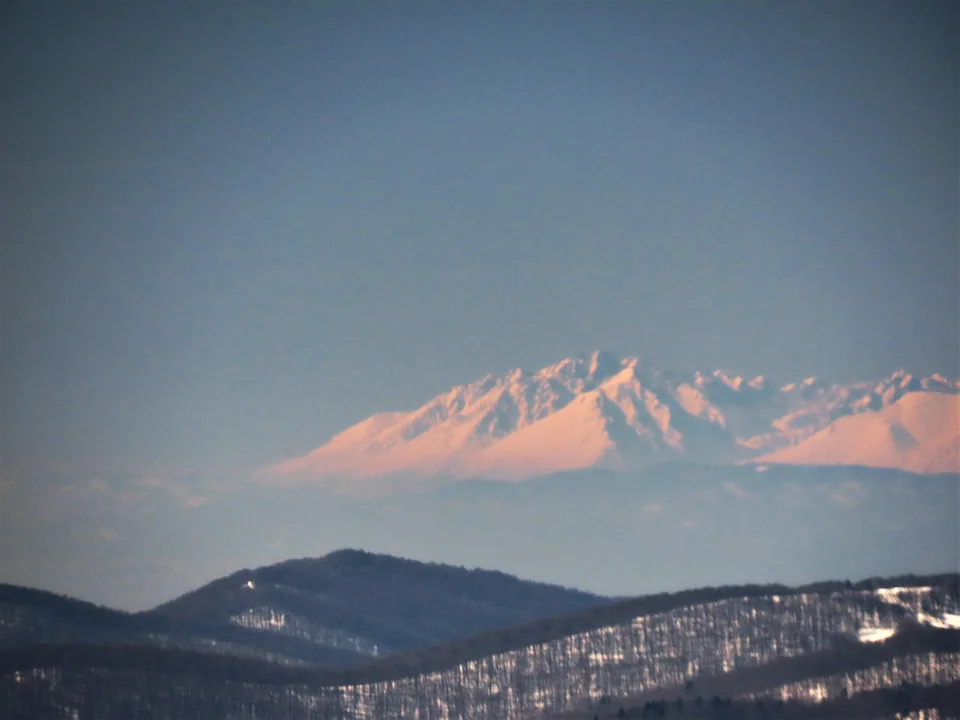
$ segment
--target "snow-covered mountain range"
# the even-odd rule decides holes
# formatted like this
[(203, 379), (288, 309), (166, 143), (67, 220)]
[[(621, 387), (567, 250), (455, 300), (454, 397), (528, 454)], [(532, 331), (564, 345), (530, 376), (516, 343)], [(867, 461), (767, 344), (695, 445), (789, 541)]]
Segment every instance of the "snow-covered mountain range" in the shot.
[(745, 378), (723, 371), (674, 375), (638, 357), (621, 358), (599, 350), (587, 356), (567, 359), (531, 373), (518, 369), (455, 387), (413, 411), (377, 414), (349, 428), (306, 455), (265, 468), (258, 476), (272, 482), (336, 479), (346, 480), (399, 475), (416, 478), (444, 477), (519, 480), (566, 470), (596, 467), (629, 470), (674, 459), (712, 464), (740, 462), (843, 465), (850, 464), (896, 468), (918, 473), (960, 472), (960, 382), (936, 374), (922, 379), (900, 370), (877, 382), (830, 384), (812, 378), (776, 387), (761, 377)]

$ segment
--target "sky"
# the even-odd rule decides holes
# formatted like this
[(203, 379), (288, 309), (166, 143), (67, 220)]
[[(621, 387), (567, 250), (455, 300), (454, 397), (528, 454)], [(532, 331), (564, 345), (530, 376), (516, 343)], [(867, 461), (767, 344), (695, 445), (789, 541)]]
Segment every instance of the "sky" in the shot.
[[(0, 492), (23, 492), (21, 512), (56, 515), (44, 493), (56, 486), (87, 510), (77, 536), (116, 546), (115, 513), (169, 512), (174, 534), (256, 468), (302, 453), (376, 411), (412, 409), (453, 385), (517, 366), (533, 369), (602, 347), (677, 370), (722, 368), (789, 380), (815, 375), (840, 382), (879, 378), (902, 366), (915, 373), (960, 374), (958, 210), (958, 11), (952, 2), (870, 0), (753, 2), (252, 2), (21, 2), (0, 9)], [(90, 499), (112, 488), (121, 511)], [(161, 486), (170, 508), (141, 497)], [(0, 504), (0, 537), (12, 511)]]

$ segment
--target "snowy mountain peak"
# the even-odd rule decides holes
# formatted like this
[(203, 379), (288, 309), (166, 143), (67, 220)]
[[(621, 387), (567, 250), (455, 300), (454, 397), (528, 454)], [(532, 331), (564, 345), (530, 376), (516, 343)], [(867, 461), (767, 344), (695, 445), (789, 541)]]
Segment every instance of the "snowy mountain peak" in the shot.
[[(767, 462), (843, 462), (844, 448), (856, 446), (856, 463), (905, 468), (921, 472), (960, 472), (960, 392), (960, 383), (937, 374), (921, 379), (901, 369), (877, 382), (829, 384), (813, 376), (777, 387), (760, 375), (750, 378), (725, 370), (679, 374), (664, 372), (642, 357), (620, 358), (610, 351), (599, 350), (530, 372), (517, 368), (449, 389), (411, 412), (380, 413), (347, 429), (307, 455), (274, 465), (258, 474), (267, 481), (366, 478), (401, 474), (414, 477), (488, 477), (518, 479), (584, 467), (636, 468), (677, 458), (704, 463), (727, 463), (761, 457)], [(837, 426), (851, 439), (841, 445), (817, 438)]]
[(590, 382), (598, 382), (620, 371), (622, 367), (621, 361), (611, 352), (603, 350), (597, 350), (590, 355), (587, 373), (587, 380)]

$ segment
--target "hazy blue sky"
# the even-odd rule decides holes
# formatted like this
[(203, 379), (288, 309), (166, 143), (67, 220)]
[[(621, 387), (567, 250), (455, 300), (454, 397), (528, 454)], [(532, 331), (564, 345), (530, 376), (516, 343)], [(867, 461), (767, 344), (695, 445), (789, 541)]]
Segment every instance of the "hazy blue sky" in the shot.
[(377, 410), (411, 409), (454, 384), (515, 366), (534, 368), (602, 346), (677, 370), (720, 367), (786, 379), (816, 375), (840, 381), (880, 377), (901, 366), (918, 373), (958, 374), (958, 347), (958, 13), (954, 3), (917, 1), (332, 3), (318, 2), (13, 2), (0, 9), (0, 166), (2, 454), (4, 480), (177, 476), (185, 503), (195, 476), (228, 484), (254, 468), (303, 452)]

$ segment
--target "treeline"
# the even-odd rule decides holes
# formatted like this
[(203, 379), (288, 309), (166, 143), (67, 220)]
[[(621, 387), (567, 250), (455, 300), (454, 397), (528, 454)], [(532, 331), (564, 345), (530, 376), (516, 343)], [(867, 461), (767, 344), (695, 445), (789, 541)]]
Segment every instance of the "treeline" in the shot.
[(665, 718), (680, 720), (884, 720), (915, 711), (937, 709), (944, 718), (960, 718), (960, 682), (941, 686), (924, 686), (905, 684), (897, 688), (886, 688), (816, 703), (767, 699), (745, 700), (719, 696), (688, 698), (678, 696), (672, 700), (652, 701), (625, 707), (611, 701), (600, 706), (596, 712), (574, 716), (566, 715), (561, 717), (582, 720), (607, 720), (611, 718), (626, 718), (634, 720)]
[[(111, 627), (130, 620), (135, 614), (99, 605), (64, 595), (42, 590), (9, 584), (0, 583), (0, 607), (5, 605), (33, 609), (76, 622), (91, 626)], [(4, 635), (0, 634), (0, 640)]]
[[(54, 668), (64, 673), (93, 669), (104, 672), (121, 670), (159, 678), (189, 677), (195, 680), (213, 683), (231, 682), (274, 687), (297, 686), (317, 691), (332, 687), (375, 683), (417, 676), (416, 666), (405, 663), (406, 656), (398, 655), (364, 667), (347, 668), (291, 667), (256, 659), (171, 648), (167, 649), (140, 645), (41, 644), (24, 648), (0, 651), (0, 676), (37, 668)], [(814, 677), (848, 672), (875, 666), (887, 660), (912, 654), (957, 652), (960, 647), (960, 630), (913, 626), (905, 628), (884, 643), (861, 644), (839, 638), (832, 649), (777, 660), (757, 667), (737, 670), (719, 675), (698, 677), (697, 686), (710, 694), (739, 695)], [(672, 694), (673, 689), (651, 691), (654, 696)]]
[[(678, 698), (688, 705), (699, 698), (695, 705), (701, 706), (705, 698), (728, 698), (759, 694), (771, 689), (810, 679), (841, 675), (880, 666), (882, 663), (907, 656), (928, 653), (960, 653), (960, 630), (951, 630), (912, 625), (905, 628), (884, 643), (862, 643), (845, 638), (836, 638), (832, 649), (786, 658), (781, 658), (759, 666), (737, 669), (727, 673), (712, 675), (701, 675), (684, 685), (658, 688), (633, 696), (620, 698), (615, 701), (608, 699), (600, 707), (613, 703), (617, 707), (641, 707), (651, 704), (660, 707)], [(584, 713), (590, 708), (590, 703), (585, 703)], [(583, 717), (583, 715), (573, 714), (565, 717)], [(769, 705), (769, 701), (762, 701), (760, 705)]]
[[(855, 583), (844, 581), (821, 582), (799, 587), (788, 587), (780, 584), (726, 586), (652, 595), (592, 608), (581, 612), (495, 630), (421, 650), (390, 655), (376, 660), (347, 651), (319, 646), (304, 639), (234, 626), (154, 613), (127, 614), (76, 601), (66, 604), (67, 613), (79, 623), (85, 618), (96, 619), (98, 624), (139, 632), (190, 638), (210, 638), (293, 658), (303, 659), (319, 666), (302, 671), (239, 658), (211, 657), (209, 667), (215, 676), (227, 667), (232, 675), (242, 666), (255, 677), (278, 677), (275, 682), (284, 683), (289, 675), (309, 684), (341, 685), (390, 680), (444, 670), (472, 661), (604, 627), (628, 623), (634, 618), (681, 608), (735, 598), (754, 598), (772, 595), (824, 594), (900, 586), (932, 586), (938, 594), (960, 597), (960, 573), (921, 576), (909, 575), (890, 578), (872, 578)], [(161, 652), (186, 652), (143, 647), (137, 651), (143, 637), (123, 637), (112, 640), (118, 646), (84, 649), (85, 638), (0, 653), (0, 666), (39, 667), (38, 662), (57, 664), (58, 653), (111, 667), (122, 657), (143, 666), (164, 662)], [(34, 605), (64, 608), (63, 598), (39, 592)], [(200, 657), (187, 662), (199, 672), (206, 672), (202, 653)], [(867, 601), (881, 605), (879, 598), (872, 598)]]
[[(62, 718), (65, 708), (76, 708), (80, 717), (101, 720), (144, 720), (245, 717), (267, 720), (340, 720), (355, 716), (336, 688), (313, 688), (313, 701), (296, 685), (270, 685), (277, 675), (259, 678), (249, 672), (248, 662), (222, 663), (219, 677), (210, 675), (210, 665), (197, 664), (198, 656), (172, 652), (158, 665), (140, 667), (136, 664), (144, 655), (127, 655), (114, 658), (130, 664), (107, 671), (90, 667), (83, 659), (75, 670), (63, 665), (45, 679), (0, 677), (0, 717), (16, 720)], [(951, 713), (956, 710), (958, 683), (932, 688), (907, 685), (818, 703), (784, 702), (772, 699), (736, 700), (738, 688), (711, 687), (705, 678), (697, 678), (681, 688), (662, 690), (663, 697), (627, 700), (606, 699), (588, 712), (562, 715), (569, 720), (589, 720), (593, 718), (787, 718), (885, 718), (899, 712), (935, 707)], [(398, 709), (389, 693), (370, 698), (369, 717), (397, 717)], [(460, 717), (488, 717), (483, 706), (472, 706), (465, 696), (458, 700)], [(780, 686), (785, 679), (792, 681), (805, 678), (774, 673), (762, 679), (768, 690)], [(960, 638), (956, 631), (950, 637), (942, 636), (934, 643), (937, 647)], [(816, 674), (827, 666), (802, 668), (799, 664), (794, 669)], [(287, 680), (296, 680), (301, 670), (286, 670)]]
[[(872, 578), (853, 583), (849, 581), (826, 581), (792, 588), (779, 584), (711, 587), (645, 596), (594, 608), (575, 614), (560, 616), (518, 626), (504, 628), (424, 650), (388, 656), (376, 661), (362, 672), (385, 680), (396, 676), (395, 668), (401, 666), (407, 674), (419, 674), (439, 671), (449, 667), (604, 627), (628, 623), (637, 617), (670, 611), (679, 608), (737, 598), (756, 598), (774, 595), (784, 596), (870, 590), (886, 587), (933, 587), (935, 592), (951, 597), (960, 597), (960, 572), (922, 576), (907, 575), (890, 578)], [(866, 604), (884, 604), (877, 598), (870, 598)]]
[(228, 622), (211, 622), (148, 612), (128, 613), (49, 592), (9, 585), (0, 585), (0, 649), (11, 649), (41, 644), (61, 644), (132, 645), (158, 646), (164, 643), (204, 649), (208, 652), (218, 652), (212, 641), (225, 646), (224, 650), (238, 654), (282, 657), (315, 665), (343, 667), (355, 666), (369, 662), (369, 657), (349, 650), (318, 645), (306, 639), (242, 627)]

